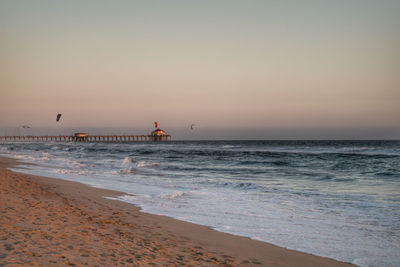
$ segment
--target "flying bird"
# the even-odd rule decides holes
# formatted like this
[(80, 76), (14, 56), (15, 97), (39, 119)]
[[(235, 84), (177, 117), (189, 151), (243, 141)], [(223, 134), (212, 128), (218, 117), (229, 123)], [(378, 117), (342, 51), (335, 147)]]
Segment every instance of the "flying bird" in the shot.
[(24, 125), (20, 126), (25, 129), (30, 128), (32, 128), (30, 126), (26, 125)]
[(192, 129), (190, 130), (194, 130), (194, 126), (197, 126), (195, 124), (191, 124), (190, 128)]
[(57, 114), (56, 121), (58, 122), (60, 119), (62, 115), (63, 114)]

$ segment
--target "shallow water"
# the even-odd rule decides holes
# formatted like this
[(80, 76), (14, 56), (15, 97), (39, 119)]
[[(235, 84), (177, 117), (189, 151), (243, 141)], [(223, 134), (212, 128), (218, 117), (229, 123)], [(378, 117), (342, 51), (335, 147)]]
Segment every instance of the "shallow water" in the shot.
[(144, 211), (210, 226), (221, 231), (246, 236), (285, 247), (365, 266), (400, 266), (400, 142), (395, 141), (193, 141), (159, 143), (34, 143), (0, 144), (0, 154), (38, 164), (18, 171), (82, 182), (94, 186), (122, 191), (127, 193), (121, 200), (139, 205)]

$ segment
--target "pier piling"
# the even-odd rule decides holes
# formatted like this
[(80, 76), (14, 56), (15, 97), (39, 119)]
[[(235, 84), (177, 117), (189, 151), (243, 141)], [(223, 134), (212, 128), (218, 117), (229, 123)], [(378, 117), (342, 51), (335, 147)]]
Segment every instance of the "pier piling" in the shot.
[(147, 135), (96, 135), (74, 136), (67, 136), (63, 135), (57, 136), (50, 136), (46, 135), (44, 136), (37, 136), (28, 135), (24, 136), (0, 136), (0, 143), (19, 142), (147, 142), (170, 141), (172, 136), (168, 135), (161, 136)]

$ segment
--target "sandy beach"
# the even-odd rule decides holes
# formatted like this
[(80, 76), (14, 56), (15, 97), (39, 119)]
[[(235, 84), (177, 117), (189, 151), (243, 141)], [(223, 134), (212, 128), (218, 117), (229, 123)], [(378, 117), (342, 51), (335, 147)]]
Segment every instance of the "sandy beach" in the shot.
[(2, 157), (0, 161), (0, 266), (60, 266), (64, 265), (77, 266), (209, 266), (217, 265), (222, 266), (354, 266), (350, 264), (282, 248), (267, 243), (215, 231), (207, 227), (176, 220), (163, 216), (153, 215), (142, 212), (134, 205), (104, 198), (120, 195), (123, 193), (90, 187), (79, 183), (62, 180), (15, 173), (6, 169), (17, 164), (15, 160)]

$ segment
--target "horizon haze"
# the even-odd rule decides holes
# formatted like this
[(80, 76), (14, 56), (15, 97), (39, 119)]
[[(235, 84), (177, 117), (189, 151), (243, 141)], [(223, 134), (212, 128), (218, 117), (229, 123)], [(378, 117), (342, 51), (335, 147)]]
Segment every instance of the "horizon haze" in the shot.
[[(176, 139), (400, 139), (400, 2), (387, 0), (383, 1), (278, 1), (129, 1), (34, 1), (0, 1), (0, 58), (0, 134), (16, 132), (21, 125), (62, 133), (78, 129), (151, 130), (155, 120)], [(59, 124), (54, 120), (58, 112), (63, 114)], [(199, 125), (194, 131), (188, 131), (191, 124)]]

